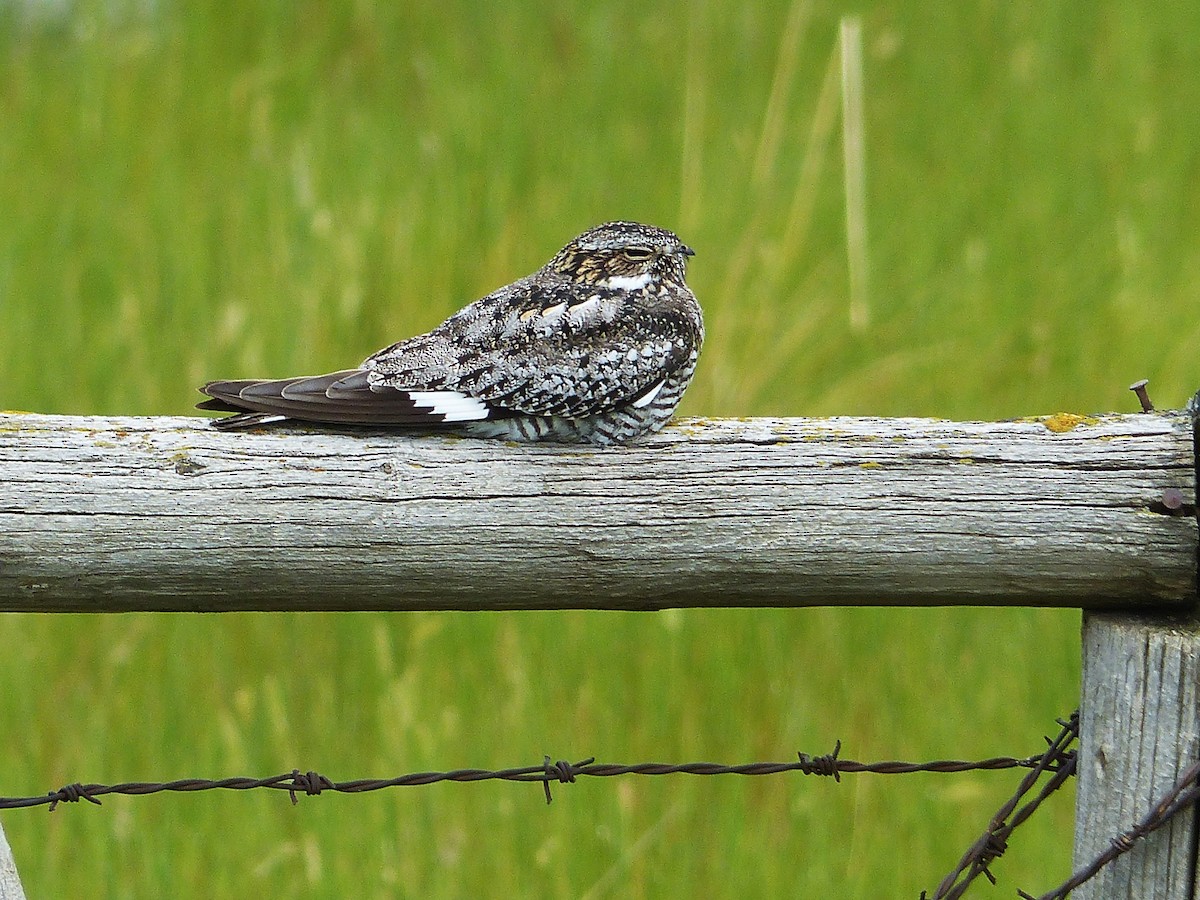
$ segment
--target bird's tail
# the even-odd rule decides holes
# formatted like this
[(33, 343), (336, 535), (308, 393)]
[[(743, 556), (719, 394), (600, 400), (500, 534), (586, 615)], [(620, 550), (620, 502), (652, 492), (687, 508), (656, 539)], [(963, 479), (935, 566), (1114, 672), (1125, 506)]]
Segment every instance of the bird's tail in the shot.
[(333, 424), (388, 426), (434, 426), (489, 418), (493, 411), (483, 402), (457, 391), (393, 388), (373, 389), (365, 370), (355, 369), (318, 376), (268, 380), (234, 380), (210, 382), (199, 389), (210, 398), (196, 405), (201, 409), (235, 414), (213, 422), (220, 429), (238, 429), (290, 419)]

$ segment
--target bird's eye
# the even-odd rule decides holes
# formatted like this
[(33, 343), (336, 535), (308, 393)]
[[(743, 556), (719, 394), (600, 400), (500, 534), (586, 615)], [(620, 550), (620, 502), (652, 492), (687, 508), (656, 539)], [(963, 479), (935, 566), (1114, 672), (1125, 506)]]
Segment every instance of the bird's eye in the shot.
[(650, 259), (653, 255), (653, 251), (647, 248), (633, 247), (629, 247), (622, 251), (624, 256), (628, 259), (634, 261), (642, 261)]

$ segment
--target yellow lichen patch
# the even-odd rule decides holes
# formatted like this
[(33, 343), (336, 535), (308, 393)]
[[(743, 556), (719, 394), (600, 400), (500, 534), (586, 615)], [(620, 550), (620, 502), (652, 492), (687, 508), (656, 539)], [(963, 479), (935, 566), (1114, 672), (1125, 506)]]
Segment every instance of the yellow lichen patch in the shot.
[(859, 464), (859, 468), (870, 469), (879, 469), (884, 468), (882, 464), (876, 461), (866, 461)]
[(684, 420), (672, 420), (671, 427), (688, 437), (693, 437), (702, 434), (706, 428), (710, 426), (709, 420), (701, 418), (691, 418)]
[(1055, 433), (1063, 433), (1073, 430), (1081, 425), (1094, 425), (1098, 423), (1098, 418), (1069, 413), (1058, 413), (1053, 415), (1037, 419), (1048, 430)]

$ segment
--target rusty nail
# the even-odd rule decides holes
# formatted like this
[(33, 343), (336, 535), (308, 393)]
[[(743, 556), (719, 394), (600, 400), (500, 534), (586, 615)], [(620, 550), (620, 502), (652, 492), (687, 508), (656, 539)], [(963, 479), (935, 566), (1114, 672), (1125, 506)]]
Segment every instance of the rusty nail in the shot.
[(1135, 393), (1141, 405), (1143, 413), (1153, 412), (1155, 408), (1149, 398), (1146, 387), (1148, 384), (1148, 379), (1142, 379), (1130, 385), (1129, 389)]

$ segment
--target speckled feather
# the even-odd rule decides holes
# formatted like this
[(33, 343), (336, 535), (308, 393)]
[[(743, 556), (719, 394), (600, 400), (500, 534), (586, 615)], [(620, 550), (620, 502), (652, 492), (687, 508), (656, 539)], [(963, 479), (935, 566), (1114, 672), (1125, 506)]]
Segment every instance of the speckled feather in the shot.
[(623, 442), (661, 427), (670, 418), (692, 376), (704, 336), (702, 312), (684, 277), (689, 249), (670, 231), (630, 222), (612, 222), (591, 229), (570, 242), (541, 269), (466, 306), (429, 333), (398, 342), (367, 358), (359, 368), (310, 378), (210, 382), (200, 390), (214, 398), (198, 406), (238, 414), (214, 423), (221, 428), (246, 427), (289, 418), (319, 422), (450, 430), (469, 435), (524, 440), (588, 441), (599, 444)]

